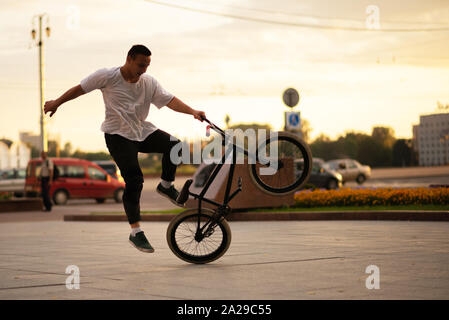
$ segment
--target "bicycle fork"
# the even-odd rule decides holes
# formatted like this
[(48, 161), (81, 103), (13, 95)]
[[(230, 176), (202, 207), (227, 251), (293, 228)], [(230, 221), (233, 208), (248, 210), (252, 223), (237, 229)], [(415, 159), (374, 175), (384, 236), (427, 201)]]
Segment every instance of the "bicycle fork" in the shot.
[[(226, 217), (233, 210), (227, 205), (242, 189), (242, 180), (239, 176), (238, 183), (238, 188), (226, 199), (225, 203), (217, 208), (212, 216), (201, 228), (200, 224), (201, 216), (198, 216), (197, 229), (195, 236), (195, 240), (198, 242), (202, 241), (205, 238), (210, 236), (214, 233), (217, 222), (221, 219)], [(232, 171), (230, 179), (232, 182)], [(201, 206), (199, 206), (199, 210), (201, 213)]]

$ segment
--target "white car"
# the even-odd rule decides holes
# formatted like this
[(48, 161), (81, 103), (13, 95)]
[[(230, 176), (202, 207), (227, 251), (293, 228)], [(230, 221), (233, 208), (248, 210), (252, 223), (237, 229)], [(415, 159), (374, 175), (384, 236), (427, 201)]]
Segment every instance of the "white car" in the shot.
[(358, 161), (351, 159), (336, 159), (334, 160), (330, 160), (325, 163), (333, 170), (337, 171), (342, 175), (343, 179), (343, 183), (350, 181), (355, 181), (359, 184), (363, 184), (371, 175), (371, 170), (370, 166), (362, 165)]
[(0, 192), (13, 192), (15, 196), (19, 197), (24, 195), (25, 184), (26, 170), (24, 169), (12, 169), (0, 171)]

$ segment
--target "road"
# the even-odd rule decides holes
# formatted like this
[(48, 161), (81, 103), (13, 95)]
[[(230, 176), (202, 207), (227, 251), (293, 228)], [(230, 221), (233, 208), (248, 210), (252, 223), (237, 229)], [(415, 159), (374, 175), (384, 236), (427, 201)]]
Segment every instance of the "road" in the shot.
[[(383, 169), (373, 169), (371, 179), (369, 179), (361, 186), (368, 187), (427, 187), (432, 184), (449, 184), (449, 166), (444, 166), (440, 167), (391, 168)], [(23, 221), (35, 221), (62, 220), (65, 214), (86, 214), (97, 211), (102, 212), (123, 212), (123, 208), (122, 204), (117, 204), (111, 198), (102, 204), (97, 204), (93, 199), (85, 199), (83, 200), (69, 200), (68, 204), (63, 206), (54, 206), (52, 212), (48, 214), (43, 214), (39, 212), (4, 213), (0, 215), (0, 222)], [(177, 207), (154, 191), (159, 182), (159, 178), (146, 178), (144, 184), (141, 200), (141, 210), (149, 211), (154, 210), (165, 210), (177, 208)], [(175, 186), (180, 190), (189, 177), (181, 177), (176, 177)], [(344, 187), (360, 187), (356, 182), (348, 182)]]
[[(401, 187), (405, 188), (424, 187), (428, 187), (431, 185), (449, 185), (449, 172), (447, 175), (439, 176), (426, 176), (418, 177), (420, 176), (410, 177), (402, 177), (380, 178), (372, 178), (368, 180), (361, 186), (366, 187), (390, 187), (397, 188)], [(348, 182), (343, 186), (352, 188), (357, 187), (361, 187), (355, 182)]]
[[(372, 177), (364, 183), (363, 186), (370, 187), (427, 187), (433, 184), (449, 184), (449, 166), (441, 166), (437, 167), (421, 167), (399, 168), (390, 168), (372, 169)], [(354, 182), (350, 182), (344, 185), (350, 187), (359, 186)]]

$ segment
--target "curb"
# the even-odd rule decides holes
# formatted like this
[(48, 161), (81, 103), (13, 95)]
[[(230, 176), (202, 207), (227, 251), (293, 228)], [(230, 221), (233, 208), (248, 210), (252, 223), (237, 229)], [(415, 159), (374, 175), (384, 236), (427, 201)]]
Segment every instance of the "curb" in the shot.
[(19, 212), (36, 211), (42, 211), (43, 205), (42, 198), (28, 198), (24, 199), (16, 199), (0, 201), (0, 214), (3, 213)]
[[(363, 220), (386, 221), (449, 221), (449, 211), (409, 211), (385, 210), (383, 211), (362, 211), (340, 212), (248, 212), (234, 212), (228, 215), (226, 221), (324, 221), (347, 220)], [(99, 221), (103, 222), (112, 221), (127, 221), (127, 217), (124, 213), (123, 215), (64, 215), (64, 221)], [(153, 214), (151, 215), (141, 215), (141, 221), (152, 221), (169, 222), (177, 215), (172, 214), (162, 215)]]

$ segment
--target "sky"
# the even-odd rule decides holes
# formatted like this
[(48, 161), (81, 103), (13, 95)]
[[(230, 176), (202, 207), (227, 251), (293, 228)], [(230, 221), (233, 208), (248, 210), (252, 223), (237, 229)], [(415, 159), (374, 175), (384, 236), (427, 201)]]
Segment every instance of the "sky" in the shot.
[[(0, 137), (18, 141), (20, 131), (39, 133), (40, 108), (39, 103), (38, 50), (31, 37), (34, 15), (48, 13), (51, 36), (44, 39), (45, 100), (55, 99), (97, 69), (124, 65), (128, 49), (134, 44), (144, 44), (152, 50), (152, 63), (146, 72), (157, 78), (164, 88), (195, 109), (203, 110), (212, 122), (224, 126), (225, 115), (229, 114), (231, 124), (256, 122), (268, 123), (276, 130), (283, 130), (284, 111), (291, 111), (282, 101), (282, 92), (289, 87), (297, 89), (301, 95), (300, 103), (292, 110), (301, 112), (301, 117), (310, 123), (312, 140), (322, 134), (334, 139), (350, 131), (370, 134), (374, 126), (390, 126), (398, 138), (411, 138), (413, 125), (419, 123), (419, 115), (436, 112), (437, 101), (449, 105), (449, 1), (393, 0), (303, 0), (64, 0), (22, 1), (2, 0), (0, 4)], [(61, 106), (52, 118), (46, 117), (49, 135), (59, 135), (62, 146), (70, 141), (74, 149), (89, 151), (106, 151), (103, 133), (99, 130), (105, 114), (101, 91), (97, 90)], [(205, 136), (205, 125), (189, 115), (177, 113), (167, 108), (158, 109), (152, 105), (147, 121), (181, 139), (192, 139)]]

